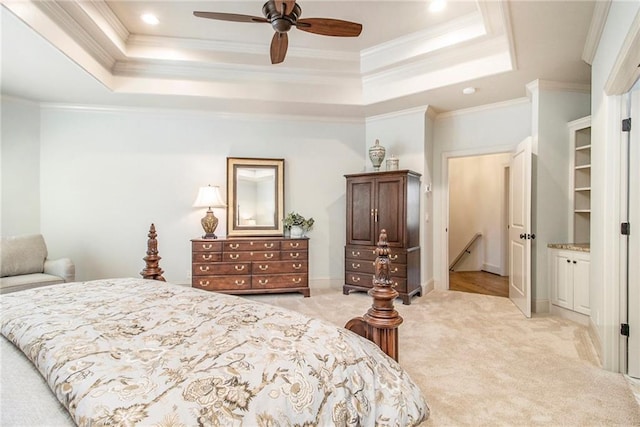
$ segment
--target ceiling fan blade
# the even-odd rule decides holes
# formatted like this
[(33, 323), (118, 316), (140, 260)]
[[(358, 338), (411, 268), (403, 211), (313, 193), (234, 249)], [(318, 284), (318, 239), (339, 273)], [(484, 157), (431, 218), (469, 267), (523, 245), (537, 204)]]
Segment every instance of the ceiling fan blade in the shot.
[(239, 14), (224, 13), (212, 12), (208, 12), (194, 11), (193, 13), (196, 17), (219, 20), (237, 22), (244, 22), (267, 23), (269, 22), (266, 18), (261, 17)]
[(277, 64), (283, 62), (285, 58), (287, 52), (288, 46), (288, 37), (287, 33), (275, 32), (274, 37), (273, 35), (270, 51), (271, 60), (272, 64)]
[[(294, 0), (275, 0), (275, 2), (276, 10), (281, 14), (288, 15), (293, 11), (296, 1)], [(283, 11), (283, 7), (284, 5), (284, 9)]]
[(342, 20), (326, 18), (308, 18), (298, 20), (296, 26), (299, 30), (322, 35), (344, 37), (355, 37), (359, 36), (362, 30), (362, 24)]

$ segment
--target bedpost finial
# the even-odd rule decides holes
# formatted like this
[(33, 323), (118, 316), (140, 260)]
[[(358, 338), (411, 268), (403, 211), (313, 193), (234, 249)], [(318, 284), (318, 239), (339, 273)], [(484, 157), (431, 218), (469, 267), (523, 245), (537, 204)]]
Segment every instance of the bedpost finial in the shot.
[(159, 262), (161, 258), (158, 254), (157, 243), (156, 237), (157, 237), (156, 231), (154, 223), (152, 223), (149, 230), (146, 255), (143, 259), (146, 265), (145, 269), (140, 273), (144, 279), (148, 279), (162, 281), (166, 281), (162, 275), (164, 271), (159, 266)]

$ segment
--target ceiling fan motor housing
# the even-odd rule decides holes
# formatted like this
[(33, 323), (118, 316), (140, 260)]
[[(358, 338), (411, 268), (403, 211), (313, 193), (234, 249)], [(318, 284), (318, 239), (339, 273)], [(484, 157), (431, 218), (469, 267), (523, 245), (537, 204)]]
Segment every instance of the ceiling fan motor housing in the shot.
[(278, 12), (275, 1), (271, 0), (264, 4), (262, 10), (264, 15), (271, 24), (274, 30), (280, 33), (286, 33), (291, 29), (292, 25), (296, 24), (297, 20), (301, 14), (301, 8), (296, 2), (291, 13), (287, 15)]

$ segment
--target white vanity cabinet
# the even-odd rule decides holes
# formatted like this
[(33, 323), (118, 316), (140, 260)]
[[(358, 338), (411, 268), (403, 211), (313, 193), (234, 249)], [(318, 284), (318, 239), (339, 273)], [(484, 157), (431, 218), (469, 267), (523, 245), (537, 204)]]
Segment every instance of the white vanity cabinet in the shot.
[(549, 279), (551, 286), (551, 304), (586, 315), (590, 315), (590, 297), (589, 293), (590, 285), (590, 274), (589, 270), (590, 262), (590, 253), (582, 250), (561, 249), (555, 248), (548, 248), (549, 274)]

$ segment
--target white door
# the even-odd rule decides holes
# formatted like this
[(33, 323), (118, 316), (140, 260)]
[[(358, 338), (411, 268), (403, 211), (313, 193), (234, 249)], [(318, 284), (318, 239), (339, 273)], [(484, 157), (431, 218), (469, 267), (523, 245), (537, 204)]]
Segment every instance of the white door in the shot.
[(509, 286), (509, 297), (513, 302), (523, 313), (527, 317), (531, 317), (531, 239), (535, 237), (531, 230), (531, 195), (532, 143), (531, 138), (529, 137), (519, 144), (512, 156), (510, 167), (510, 186), (509, 196), (510, 200), (509, 225), (509, 245), (510, 263)]
[(631, 110), (632, 114), (632, 125), (630, 138), (629, 161), (629, 220), (631, 231), (629, 238), (629, 248), (628, 267), (629, 271), (628, 282), (628, 321), (630, 333), (628, 340), (628, 350), (627, 357), (628, 375), (640, 379), (640, 264), (637, 260), (640, 260), (640, 166), (640, 110), (640, 81), (631, 94), (632, 100)]

